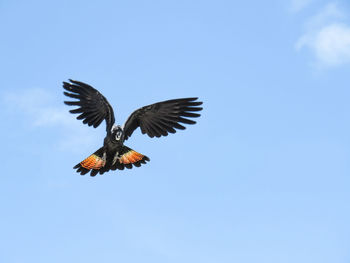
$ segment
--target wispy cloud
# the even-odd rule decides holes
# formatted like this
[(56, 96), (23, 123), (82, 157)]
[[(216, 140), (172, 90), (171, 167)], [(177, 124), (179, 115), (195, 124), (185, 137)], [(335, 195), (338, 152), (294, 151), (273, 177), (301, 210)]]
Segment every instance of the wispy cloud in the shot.
[(315, 0), (292, 0), (291, 3), (290, 10), (293, 12), (298, 12), (300, 11), (306, 7), (314, 1)]
[(332, 3), (326, 6), (318, 13), (309, 19), (305, 24), (305, 32), (298, 40), (295, 46), (298, 51), (304, 48), (309, 49), (314, 54), (315, 58), (314, 65), (318, 67), (333, 67), (348, 63), (350, 62), (350, 26), (345, 21), (347, 17), (339, 8), (336, 4)]
[(21, 90), (8, 92), (4, 94), (4, 102), (10, 107), (14, 110), (22, 113), (26, 116), (29, 117), (30, 121), (33, 126), (46, 126), (61, 125), (68, 126), (73, 125), (72, 118), (63, 107), (58, 107), (50, 106), (54, 96), (44, 89), (36, 88)]
[(53, 94), (44, 89), (36, 88), (21, 90), (11, 91), (4, 94), (3, 97), (4, 104), (17, 114), (21, 114), (23, 116), (23, 120), (30, 123), (32, 128), (36, 128), (51, 127), (59, 129), (62, 133), (62, 138), (58, 140), (58, 147), (62, 150), (75, 152), (79, 151), (96, 142), (96, 140), (93, 136), (93, 132), (88, 132), (86, 128), (69, 113), (67, 107), (61, 106), (53, 106), (55, 99)]
[(319, 31), (312, 35), (305, 35), (300, 38), (296, 45), (297, 49), (300, 49), (304, 47), (307, 47), (311, 49), (315, 55), (317, 60), (316, 62), (321, 66), (335, 66), (343, 64), (350, 62), (350, 27), (345, 24), (334, 23), (329, 25), (322, 27)]

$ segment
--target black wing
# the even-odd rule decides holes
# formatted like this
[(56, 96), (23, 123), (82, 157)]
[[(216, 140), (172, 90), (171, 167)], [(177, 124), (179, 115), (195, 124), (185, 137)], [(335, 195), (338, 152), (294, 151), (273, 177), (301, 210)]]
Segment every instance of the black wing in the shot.
[(71, 98), (78, 99), (77, 101), (64, 101), (65, 105), (76, 106), (80, 107), (76, 109), (70, 110), (71, 113), (77, 113), (81, 114), (76, 118), (79, 120), (83, 120), (83, 123), (95, 128), (99, 126), (103, 120), (106, 120), (106, 127), (107, 133), (109, 133), (115, 121), (114, 113), (112, 108), (105, 97), (99, 92), (88, 84), (70, 79), (71, 83), (63, 82), (63, 88), (69, 92), (64, 92), (65, 95)]
[(170, 133), (174, 133), (176, 132), (175, 128), (182, 130), (186, 128), (179, 123), (194, 124), (197, 122), (184, 117), (198, 117), (201, 115), (193, 112), (201, 111), (203, 107), (197, 107), (203, 103), (195, 100), (199, 98), (183, 98), (181, 99), (168, 100), (143, 107), (133, 112), (127, 120), (124, 126), (124, 137), (126, 141), (130, 137), (136, 128), (140, 127), (142, 134), (147, 133), (148, 136), (153, 137), (157, 137), (166, 136)]

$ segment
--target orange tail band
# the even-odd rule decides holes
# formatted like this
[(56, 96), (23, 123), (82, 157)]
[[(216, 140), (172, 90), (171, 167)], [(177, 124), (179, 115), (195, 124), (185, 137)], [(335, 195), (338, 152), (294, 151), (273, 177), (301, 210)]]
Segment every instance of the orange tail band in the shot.
[(119, 158), (119, 162), (122, 164), (130, 164), (135, 163), (142, 160), (145, 156), (133, 150), (131, 150), (125, 153)]
[(102, 158), (94, 154), (91, 155), (80, 163), (82, 167), (83, 167), (87, 169), (93, 169), (97, 170), (101, 168), (105, 165), (106, 161)]

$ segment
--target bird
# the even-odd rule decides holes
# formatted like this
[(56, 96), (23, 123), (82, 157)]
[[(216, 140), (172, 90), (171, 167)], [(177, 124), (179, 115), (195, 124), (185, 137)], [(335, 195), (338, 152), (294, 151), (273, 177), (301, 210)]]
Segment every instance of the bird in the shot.
[(124, 168), (131, 169), (133, 166), (138, 167), (150, 161), (150, 158), (143, 154), (139, 153), (123, 144), (129, 139), (136, 129), (140, 128), (142, 134), (147, 134), (150, 138), (157, 137), (166, 136), (170, 133), (176, 133), (177, 130), (185, 130), (184, 124), (194, 124), (197, 122), (189, 118), (196, 118), (200, 116), (199, 112), (204, 108), (199, 107), (204, 102), (198, 101), (198, 97), (193, 97), (174, 99), (159, 102), (142, 107), (134, 111), (127, 119), (124, 125), (116, 125), (114, 113), (113, 109), (105, 97), (97, 90), (91, 86), (83, 82), (75, 80), (69, 79), (69, 81), (63, 81), (64, 95), (75, 100), (71, 101), (64, 101), (64, 104), (79, 107), (68, 111), (73, 114), (79, 114), (76, 118), (89, 126), (96, 128), (105, 120), (106, 126), (106, 135), (103, 142), (103, 146), (72, 168), (78, 173), (84, 175), (90, 172), (90, 176), (95, 176), (112, 170), (124, 170)]

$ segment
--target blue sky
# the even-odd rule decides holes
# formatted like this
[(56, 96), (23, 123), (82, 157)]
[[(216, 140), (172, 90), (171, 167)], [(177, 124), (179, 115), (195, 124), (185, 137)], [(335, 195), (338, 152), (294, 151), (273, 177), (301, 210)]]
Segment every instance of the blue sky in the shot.
[[(349, 100), (350, 40), (350, 4), (346, 1), (297, 0), (273, 1), (138, 1), (0, 1), (1, 110), (2, 168), (0, 190), (0, 262), (15, 263), (20, 262), (159, 262), (322, 263), (350, 263), (350, 177), (350, 107)], [(72, 167), (102, 145), (105, 129), (104, 125), (96, 129), (84, 125), (68, 113), (68, 107), (64, 105), (61, 82), (70, 78), (84, 81), (99, 89), (114, 107), (117, 122), (122, 124), (131, 112), (141, 106), (166, 99), (197, 96), (204, 102), (204, 108), (197, 124), (166, 138), (151, 139), (136, 132), (126, 145), (152, 158), (150, 163), (140, 168), (113, 172), (93, 178), (76, 174)]]

